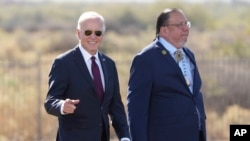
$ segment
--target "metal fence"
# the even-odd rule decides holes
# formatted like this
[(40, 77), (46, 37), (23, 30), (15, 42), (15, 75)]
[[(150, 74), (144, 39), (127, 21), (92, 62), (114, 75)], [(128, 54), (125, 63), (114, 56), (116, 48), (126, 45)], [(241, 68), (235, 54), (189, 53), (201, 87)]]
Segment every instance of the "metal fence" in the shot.
[[(44, 110), (43, 104), (47, 91), (47, 80), (50, 67), (52, 60), (43, 59), (38, 56), (36, 60), (24, 62), (0, 60), (0, 126), (0, 141), (53, 141), (56, 135), (57, 125), (56, 117), (50, 116)], [(250, 111), (248, 110), (250, 107), (250, 76), (249, 72), (250, 66), (250, 60), (246, 59), (234, 59), (230, 58), (226, 59), (205, 59), (201, 58), (197, 60), (202, 78), (203, 78), (203, 87), (204, 99), (206, 106), (207, 115), (208, 141), (229, 140), (229, 124), (249, 124)], [(127, 61), (123, 62), (116, 62), (118, 69), (122, 66), (127, 66), (127, 73), (128, 73), (130, 62)], [(122, 85), (126, 84), (128, 76), (120, 75), (120, 80)], [(115, 135), (112, 131), (112, 135), (115, 139)]]

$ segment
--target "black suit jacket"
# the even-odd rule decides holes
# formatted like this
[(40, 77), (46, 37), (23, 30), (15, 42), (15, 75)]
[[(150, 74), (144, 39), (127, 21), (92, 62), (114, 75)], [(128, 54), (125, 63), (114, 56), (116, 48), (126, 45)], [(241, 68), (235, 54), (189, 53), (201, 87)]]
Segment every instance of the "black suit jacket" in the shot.
[[(48, 113), (58, 117), (59, 127), (57, 137), (57, 141), (100, 141), (101, 136), (103, 127), (104, 127), (106, 134), (108, 140), (109, 138), (109, 119), (108, 114), (109, 114), (114, 128), (118, 137), (129, 137), (129, 134), (126, 116), (123, 104), (121, 100), (118, 78), (117, 70), (114, 61), (105, 55), (99, 52), (99, 56), (104, 74), (105, 84), (105, 90), (103, 102), (101, 103), (96, 93), (93, 81), (85, 63), (85, 62), (78, 46), (65, 53), (60, 55), (54, 60), (49, 76), (49, 88), (45, 102), (45, 108)], [(77, 107), (74, 114), (62, 115), (60, 111), (61, 104), (62, 104), (61, 100), (67, 99), (66, 98), (74, 99), (78, 99), (81, 101), (75, 106)]]

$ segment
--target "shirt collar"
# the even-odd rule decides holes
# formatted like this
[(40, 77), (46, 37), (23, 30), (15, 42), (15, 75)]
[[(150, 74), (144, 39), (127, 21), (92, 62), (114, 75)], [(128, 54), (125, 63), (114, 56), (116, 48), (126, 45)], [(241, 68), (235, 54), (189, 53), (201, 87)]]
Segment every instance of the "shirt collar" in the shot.
[(92, 55), (85, 50), (82, 46), (83, 45), (79, 44), (79, 48), (83, 57), (86, 63), (89, 59), (90, 60), (91, 57), (94, 56), (95, 56), (96, 60), (99, 60), (98, 51), (97, 51), (95, 55)]
[[(163, 43), (164, 48), (170, 52), (170, 54), (174, 54), (176, 52), (177, 48), (176, 48), (171, 44), (167, 41), (161, 37), (159, 37), (159, 41), (162, 45)], [(182, 47), (180, 50), (183, 52)]]

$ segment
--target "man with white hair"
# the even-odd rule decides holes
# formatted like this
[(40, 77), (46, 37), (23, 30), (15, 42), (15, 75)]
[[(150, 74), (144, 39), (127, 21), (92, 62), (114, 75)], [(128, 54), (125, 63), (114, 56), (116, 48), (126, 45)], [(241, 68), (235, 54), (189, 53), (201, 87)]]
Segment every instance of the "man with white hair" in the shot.
[(49, 76), (49, 88), (45, 102), (45, 109), (50, 114), (58, 117), (59, 126), (56, 141), (110, 141), (110, 136), (109, 117), (111, 118), (112, 124), (117, 135), (121, 141), (130, 141), (130, 137), (129, 132), (125, 110), (121, 99), (119, 85), (118, 76), (116, 66), (114, 61), (98, 50), (102, 42), (105, 30), (105, 24), (103, 16), (93, 11), (82, 13), (78, 21), (77, 28), (77, 35), (79, 43), (76, 47), (60, 55), (54, 60)]

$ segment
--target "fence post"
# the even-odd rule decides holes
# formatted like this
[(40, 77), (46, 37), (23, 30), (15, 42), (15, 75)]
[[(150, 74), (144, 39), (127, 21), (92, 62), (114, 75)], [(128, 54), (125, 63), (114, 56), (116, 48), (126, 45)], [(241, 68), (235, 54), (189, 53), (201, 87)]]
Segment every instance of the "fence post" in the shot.
[(41, 127), (42, 129), (41, 124), (41, 107), (40, 107), (42, 103), (41, 102), (41, 58), (39, 50), (37, 53), (37, 63), (36, 61), (37, 69), (37, 141), (40, 141), (41, 139)]

